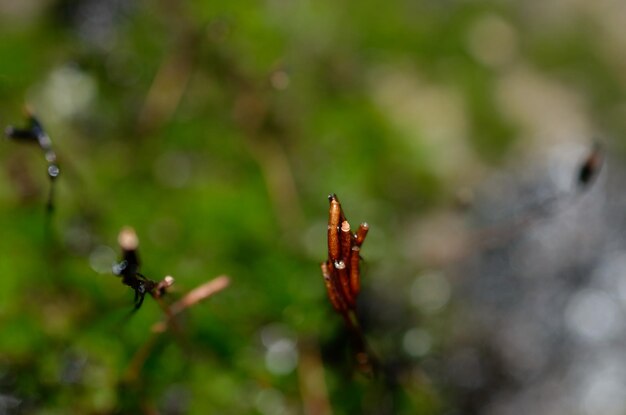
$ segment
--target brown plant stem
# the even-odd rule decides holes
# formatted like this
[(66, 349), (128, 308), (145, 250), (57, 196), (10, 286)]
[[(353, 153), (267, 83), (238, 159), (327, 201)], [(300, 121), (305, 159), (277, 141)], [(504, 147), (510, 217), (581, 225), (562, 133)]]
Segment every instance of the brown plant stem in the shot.
[(321, 357), (318, 344), (312, 340), (303, 342), (300, 347), (300, 357), (297, 370), (298, 374), (298, 383), (302, 398), (303, 412), (306, 415), (332, 415), (333, 411), (329, 400), (327, 387), (324, 376), (324, 368)]
[(152, 331), (156, 333), (163, 332), (169, 324), (177, 325), (175, 316), (186, 309), (204, 300), (228, 287), (230, 280), (227, 276), (222, 275), (195, 288), (188, 293), (182, 298), (168, 307), (165, 312), (166, 316), (165, 321), (155, 323), (152, 327)]

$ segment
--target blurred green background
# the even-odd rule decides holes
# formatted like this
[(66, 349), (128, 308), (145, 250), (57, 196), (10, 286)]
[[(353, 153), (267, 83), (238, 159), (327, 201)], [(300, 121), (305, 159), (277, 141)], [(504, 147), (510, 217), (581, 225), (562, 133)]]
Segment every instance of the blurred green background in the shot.
[[(455, 386), (443, 369), (447, 352), (457, 346), (449, 334), (471, 324), (458, 306), (454, 269), (472, 215), (459, 211), (486, 179), (515, 167), (540, 166), (548, 149), (570, 146), (574, 162), (583, 154), (592, 137), (603, 137), (617, 154), (626, 125), (626, 58), (625, 7), (614, 1), (354, 1), (342, 2), (293, 0), (241, 1), (0, 0), (0, 126), (24, 125), (23, 105), (32, 106), (52, 138), (61, 166), (51, 221), (47, 225), (44, 207), (49, 187), (40, 149), (5, 139), (0, 145), (0, 414), (439, 414), (490, 413), (480, 403), (468, 405), (464, 389)], [(328, 303), (318, 265), (326, 256), (327, 194), (337, 192), (350, 222), (369, 221), (371, 230), (363, 249), (364, 267), (359, 309), (366, 336), (385, 369), (372, 381), (356, 372), (349, 336)], [(151, 325), (162, 318), (162, 311), (150, 297), (131, 319), (133, 292), (109, 272), (118, 255), (117, 232), (128, 224), (138, 232), (144, 274), (157, 281), (169, 273), (177, 279), (171, 299), (220, 274), (231, 276), (231, 287), (181, 315), (181, 332), (152, 336)], [(146, 362), (133, 379), (132, 361), (149, 344)]]

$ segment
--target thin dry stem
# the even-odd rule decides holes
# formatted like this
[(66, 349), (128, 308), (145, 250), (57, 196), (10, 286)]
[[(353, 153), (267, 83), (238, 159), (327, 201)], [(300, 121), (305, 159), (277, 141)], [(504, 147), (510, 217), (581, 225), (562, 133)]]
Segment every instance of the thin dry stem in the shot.
[(341, 252), (341, 247), (338, 228), (340, 220), (341, 212), (341, 207), (336, 199), (331, 199), (330, 204), (329, 214), (328, 235), (328, 243), (329, 259), (334, 262), (340, 258)]
[(170, 310), (173, 316), (186, 309), (224, 289), (230, 284), (230, 279), (226, 276), (222, 275), (195, 288), (185, 295), (183, 298), (171, 305)]
[(333, 282), (331, 272), (329, 271), (328, 264), (325, 262), (321, 264), (322, 273), (324, 278), (325, 286), (327, 290), (327, 294), (332, 305), (335, 310), (340, 313), (344, 313), (346, 309), (345, 305), (342, 300)]
[(168, 307), (165, 313), (167, 317), (166, 320), (156, 323), (152, 327), (152, 331), (156, 333), (165, 331), (168, 325), (172, 324), (176, 326), (175, 316), (186, 309), (204, 300), (226, 288), (230, 283), (230, 279), (226, 276), (222, 275), (195, 288), (188, 293), (182, 298)]
[(360, 291), (360, 249), (358, 246), (354, 246), (351, 251), (350, 264), (350, 285), (351, 291), (355, 297), (357, 296)]
[(329, 197), (328, 248), (328, 260), (321, 264), (321, 268), (327, 293), (332, 306), (342, 317), (351, 336), (359, 371), (371, 378), (375, 372), (374, 361), (368, 352), (365, 338), (359, 324), (355, 309), (357, 296), (360, 290), (360, 247), (366, 237), (369, 227), (367, 223), (362, 223), (355, 234), (351, 233), (351, 227), (336, 196), (332, 193)]
[(300, 358), (298, 361), (298, 379), (299, 387), (302, 397), (303, 411), (305, 415), (332, 415), (332, 409), (329, 398), (324, 373), (324, 369), (319, 349), (319, 345), (311, 341), (308, 341), (300, 347)]
[(351, 247), (353, 244), (352, 235), (350, 232), (350, 225), (348, 221), (343, 221), (341, 225), (341, 257), (344, 262), (349, 262), (350, 257)]
[(359, 227), (356, 234), (356, 244), (360, 247), (363, 243), (366, 237), (369, 230), (369, 226), (368, 223), (364, 222)]

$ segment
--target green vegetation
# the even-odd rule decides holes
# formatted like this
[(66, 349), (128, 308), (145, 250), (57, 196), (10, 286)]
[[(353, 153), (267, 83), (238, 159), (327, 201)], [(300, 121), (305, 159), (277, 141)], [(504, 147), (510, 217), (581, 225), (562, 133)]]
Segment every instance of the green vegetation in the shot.
[[(439, 368), (451, 332), (464, 323), (452, 300), (429, 314), (409, 295), (415, 277), (433, 269), (426, 234), (439, 232), (425, 225), (450, 212), (458, 189), (476, 187), (486, 174), (527, 149), (527, 138), (588, 140), (590, 133), (619, 137), (626, 131), (623, 100), (624, 76), (621, 41), (597, 19), (604, 14), (574, 8), (565, 16), (557, 0), (550, 6), (490, 1), (390, 1), (142, 2), (71, 0), (28, 2), (0, 0), (0, 126), (24, 125), (23, 105), (32, 106), (51, 136), (61, 170), (55, 189), (55, 208), (48, 223), (45, 208), (49, 183), (38, 147), (3, 139), (0, 149), (0, 413), (49, 414), (209, 414), (439, 414), (459, 407)], [(362, 292), (359, 306), (366, 337), (386, 369), (374, 380), (357, 373), (348, 333), (327, 299), (319, 265), (326, 257), (327, 194), (337, 192), (351, 222), (367, 221), (372, 228), (363, 249)], [(171, 301), (218, 275), (229, 275), (231, 286), (180, 315), (179, 330), (153, 335), (151, 328), (164, 314), (152, 297), (129, 319), (134, 293), (109, 271), (120, 255), (116, 236), (123, 226), (133, 226), (139, 235), (143, 274), (155, 280), (175, 276)], [(133, 371), (133, 360), (147, 346), (150, 350), (140, 370)]]

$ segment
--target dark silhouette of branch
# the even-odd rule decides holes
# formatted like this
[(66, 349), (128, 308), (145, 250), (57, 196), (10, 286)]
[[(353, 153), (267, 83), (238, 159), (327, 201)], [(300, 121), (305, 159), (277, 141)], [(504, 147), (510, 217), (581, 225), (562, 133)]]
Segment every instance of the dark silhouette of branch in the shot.
[(149, 294), (154, 298), (158, 300), (165, 294), (167, 289), (174, 283), (173, 277), (167, 276), (160, 282), (152, 280), (146, 277), (139, 272), (140, 264), (138, 250), (139, 240), (133, 228), (125, 227), (120, 232), (118, 238), (118, 242), (122, 251), (122, 260), (113, 266), (113, 273), (122, 278), (122, 283), (127, 286), (133, 289), (135, 293), (134, 303), (135, 303), (134, 311), (138, 310), (143, 303), (145, 295)]
[(5, 134), (7, 138), (17, 141), (32, 143), (36, 143), (42, 150), (46, 161), (48, 163), (47, 172), (50, 182), (49, 194), (46, 206), (48, 213), (54, 210), (54, 181), (59, 176), (60, 170), (57, 161), (57, 156), (52, 147), (52, 142), (41, 123), (28, 108), (25, 109), (27, 120), (27, 127), (22, 129), (10, 126), (5, 129)]

